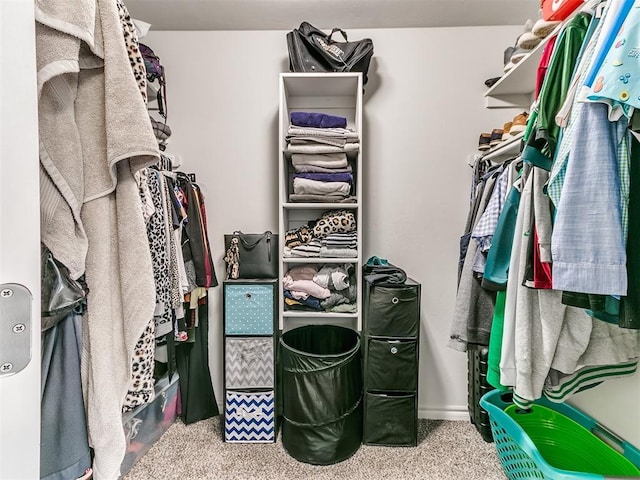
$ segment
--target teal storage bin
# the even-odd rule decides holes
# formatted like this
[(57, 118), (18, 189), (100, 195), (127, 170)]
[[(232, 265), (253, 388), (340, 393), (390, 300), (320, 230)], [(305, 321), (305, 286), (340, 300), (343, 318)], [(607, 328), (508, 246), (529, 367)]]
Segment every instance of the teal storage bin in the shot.
[(254, 282), (247, 282), (237, 283), (225, 282), (224, 289), (225, 335), (272, 335), (274, 331), (275, 307), (274, 295), (275, 289), (275, 281), (262, 283)]
[(640, 450), (609, 431), (583, 412), (565, 403), (554, 403), (542, 398), (535, 402), (530, 414), (517, 409), (511, 401), (511, 394), (495, 390), (484, 395), (479, 403), (489, 414), (493, 437), (503, 469), (508, 478), (514, 480), (542, 479), (557, 480), (602, 480), (616, 478), (640, 478)]

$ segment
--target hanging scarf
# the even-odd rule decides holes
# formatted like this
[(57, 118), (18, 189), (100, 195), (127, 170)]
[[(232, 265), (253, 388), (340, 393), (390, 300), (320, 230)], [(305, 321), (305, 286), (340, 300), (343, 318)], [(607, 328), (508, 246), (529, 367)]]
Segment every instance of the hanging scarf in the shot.
[(227, 277), (230, 279), (237, 279), (239, 276), (239, 240), (235, 235), (231, 240), (230, 245), (225, 255), (224, 260), (227, 266)]

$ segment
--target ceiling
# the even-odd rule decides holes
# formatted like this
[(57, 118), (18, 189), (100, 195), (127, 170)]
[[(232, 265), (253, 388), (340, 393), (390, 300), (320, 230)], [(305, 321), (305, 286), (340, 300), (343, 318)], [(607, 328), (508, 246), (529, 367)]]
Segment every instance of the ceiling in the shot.
[(523, 24), (529, 18), (536, 18), (540, 0), (125, 0), (132, 17), (151, 23), (153, 30), (290, 30), (298, 26), (301, 21), (307, 21), (320, 29), (330, 29), (336, 26), (346, 29), (475, 26)]

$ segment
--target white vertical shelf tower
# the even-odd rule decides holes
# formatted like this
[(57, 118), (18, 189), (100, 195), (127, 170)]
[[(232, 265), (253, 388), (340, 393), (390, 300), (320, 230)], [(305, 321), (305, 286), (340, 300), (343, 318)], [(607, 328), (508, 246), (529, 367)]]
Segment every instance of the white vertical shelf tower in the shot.
[[(340, 325), (361, 331), (362, 327), (362, 199), (362, 174), (363, 142), (362, 119), (362, 96), (363, 88), (361, 73), (281, 73), (279, 85), (280, 94), (279, 113), (279, 223), (280, 295), (282, 299), (282, 278), (293, 264), (340, 264), (353, 263), (356, 271), (357, 289), (357, 313), (346, 313), (295, 311), (285, 311), (285, 301), (279, 301), (279, 326), (282, 331), (309, 324), (327, 324)], [(359, 152), (347, 152), (347, 158), (353, 170), (356, 203), (289, 203), (292, 169), (290, 155), (286, 153), (285, 137), (290, 123), (290, 113), (295, 111), (319, 112), (346, 117), (348, 127), (358, 132), (360, 145)], [(354, 212), (357, 223), (357, 240), (358, 246), (357, 257), (349, 258), (295, 258), (283, 256), (284, 251), (285, 233), (321, 216), (323, 212), (332, 209), (348, 209)]]

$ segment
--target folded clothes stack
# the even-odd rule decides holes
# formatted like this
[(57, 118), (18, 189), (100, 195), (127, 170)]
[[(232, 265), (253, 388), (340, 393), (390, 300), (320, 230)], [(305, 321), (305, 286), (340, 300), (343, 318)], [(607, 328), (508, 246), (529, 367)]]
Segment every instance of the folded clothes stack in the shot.
[(295, 257), (356, 258), (358, 253), (356, 221), (354, 212), (344, 209), (325, 211), (320, 218), (298, 228), (287, 231), (285, 237), (284, 257)]
[(348, 233), (336, 233), (328, 235), (321, 240), (320, 257), (333, 257), (340, 258), (357, 257), (357, 231), (353, 231)]
[(289, 202), (354, 203), (356, 198), (351, 195), (354, 183), (352, 168), (347, 159), (347, 152), (359, 152), (359, 136), (354, 130), (347, 128), (347, 118), (316, 112), (291, 112), (290, 117), (291, 124), (285, 138), (287, 145), (286, 151), (291, 154), (291, 160), (293, 168), (293, 192), (289, 196)]
[(321, 311), (321, 310), (335, 312), (352, 313), (356, 311), (357, 290), (355, 280), (355, 268), (353, 264), (334, 264), (321, 266), (313, 265), (298, 265), (291, 268), (283, 278), (284, 300), (286, 310)]

